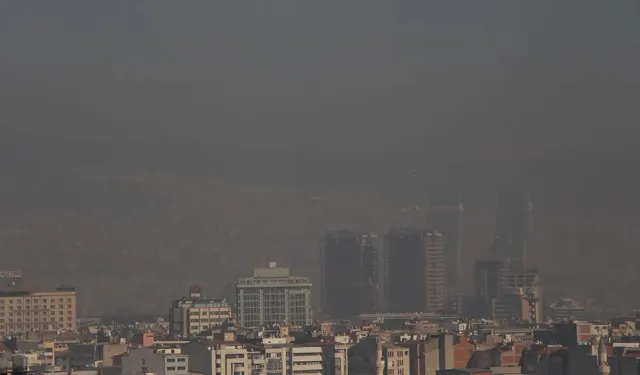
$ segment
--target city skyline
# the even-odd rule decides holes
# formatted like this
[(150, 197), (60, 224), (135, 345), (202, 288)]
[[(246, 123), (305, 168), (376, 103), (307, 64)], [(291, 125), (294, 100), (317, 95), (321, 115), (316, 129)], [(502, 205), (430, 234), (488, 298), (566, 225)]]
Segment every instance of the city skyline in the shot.
[[(88, 313), (162, 310), (165, 290), (177, 297), (192, 283), (201, 283), (214, 294), (228, 293), (230, 282), (246, 272), (244, 261), (257, 264), (267, 256), (292, 267), (319, 286), (318, 241), (326, 230), (345, 228), (358, 232), (385, 234), (392, 221), (426, 221), (425, 186), (442, 186), (464, 197), (464, 253), (460, 261), (460, 290), (466, 294), (472, 286), (473, 260), (486, 256), (494, 238), (495, 192), (518, 188), (535, 194), (536, 234), (527, 240), (529, 262), (543, 270), (545, 283), (558, 293), (630, 308), (640, 302), (634, 290), (638, 265), (639, 185), (633, 173), (638, 154), (635, 120), (639, 115), (635, 101), (640, 61), (636, 38), (640, 32), (635, 2), (623, 1), (611, 6), (595, 0), (582, 1), (579, 13), (573, 5), (541, 2), (405, 3), (372, 0), (362, 4), (226, 4), (152, 5), (107, 2), (98, 6), (53, 1), (35, 7), (22, 1), (0, 5), (3, 86), (0, 136), (0, 253), (7, 268), (20, 268), (38, 284), (56, 282), (89, 286), (97, 292), (82, 296)], [(192, 280), (164, 278), (156, 283), (138, 277), (141, 264), (164, 275), (189, 273)], [(619, 272), (605, 272), (601, 281), (589, 277), (603, 268)], [(123, 300), (116, 289), (132, 289)], [(563, 266), (579, 260), (585, 267)], [(621, 284), (612, 292), (604, 285)]]

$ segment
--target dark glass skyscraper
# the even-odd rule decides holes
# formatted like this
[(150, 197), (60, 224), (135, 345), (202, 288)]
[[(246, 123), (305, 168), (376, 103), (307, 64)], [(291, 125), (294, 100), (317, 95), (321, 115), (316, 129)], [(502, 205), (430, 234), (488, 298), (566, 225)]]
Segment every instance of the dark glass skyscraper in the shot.
[(322, 289), (321, 293), (323, 313), (335, 318), (351, 318), (363, 313), (378, 311), (379, 291), (379, 253), (375, 244), (375, 237), (371, 234), (346, 231), (328, 231), (323, 240), (321, 248), (321, 279)]
[(396, 312), (440, 312), (445, 308), (446, 290), (445, 265), (443, 235), (439, 232), (413, 228), (393, 228), (385, 237), (385, 293), (388, 310)]

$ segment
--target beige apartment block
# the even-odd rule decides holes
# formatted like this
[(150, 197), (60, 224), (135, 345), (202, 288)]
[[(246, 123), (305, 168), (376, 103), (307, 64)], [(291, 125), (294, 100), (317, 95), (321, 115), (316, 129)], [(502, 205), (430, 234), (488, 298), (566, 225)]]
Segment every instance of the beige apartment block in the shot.
[(383, 359), (385, 367), (384, 370), (384, 375), (410, 375), (410, 360), (409, 349), (388, 343), (384, 343), (383, 346)]
[(0, 291), (0, 336), (29, 332), (41, 332), (50, 330), (76, 331), (77, 307), (76, 292), (74, 288), (61, 287), (51, 291), (20, 291), (14, 290)]
[(231, 309), (226, 299), (218, 298), (208, 298), (202, 296), (202, 289), (198, 286), (194, 286), (190, 288), (189, 297), (183, 297), (182, 299), (173, 301), (169, 312), (170, 318), (170, 334), (174, 337), (191, 337), (198, 334), (203, 331), (218, 327), (232, 318)]

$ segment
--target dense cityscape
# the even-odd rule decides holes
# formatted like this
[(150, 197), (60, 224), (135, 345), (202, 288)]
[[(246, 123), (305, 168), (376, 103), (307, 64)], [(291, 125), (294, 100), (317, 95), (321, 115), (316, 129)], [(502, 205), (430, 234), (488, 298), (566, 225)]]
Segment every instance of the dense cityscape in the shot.
[(0, 375), (640, 375), (640, 180), (635, 173), (640, 156), (640, 1), (404, 1), (400, 0), (326, 1), (4, 1), (0, 8)]
[[(158, 317), (80, 317), (76, 288), (63, 285), (49, 290), (28, 288), (22, 271), (2, 271), (0, 277), (6, 281), (0, 293), (0, 332), (4, 337), (1, 364), (5, 372), (71, 372), (81, 374), (129, 375), (136, 374), (175, 375), (200, 374), (256, 375), (295, 374), (341, 375), (549, 374), (637, 374), (640, 368), (640, 318), (636, 315), (596, 321), (593, 314), (571, 298), (546, 301), (538, 271), (528, 265), (529, 240), (533, 226), (533, 204), (530, 194), (518, 191), (497, 193), (495, 239), (489, 258), (475, 261), (475, 294), (463, 295), (460, 291), (460, 259), (464, 255), (463, 200), (458, 195), (432, 195), (426, 212), (428, 228), (391, 228), (382, 236), (345, 230), (328, 231), (319, 242), (321, 265), (321, 285), (315, 287), (307, 277), (296, 276), (285, 266), (270, 261), (236, 282), (234, 301), (207, 295), (205, 289), (194, 284), (183, 298), (167, 303), (168, 313), (158, 312)], [(311, 293), (321, 293), (321, 307), (314, 311)]]

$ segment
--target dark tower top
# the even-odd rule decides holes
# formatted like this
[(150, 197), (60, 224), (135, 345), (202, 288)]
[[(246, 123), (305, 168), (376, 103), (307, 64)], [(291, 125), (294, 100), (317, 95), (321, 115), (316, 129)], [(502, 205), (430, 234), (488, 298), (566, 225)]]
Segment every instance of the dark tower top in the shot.
[(494, 258), (500, 260), (525, 263), (527, 260), (528, 242), (532, 232), (532, 221), (533, 205), (530, 194), (526, 192), (516, 191), (498, 192), (497, 199), (497, 213), (495, 241), (493, 251)]

